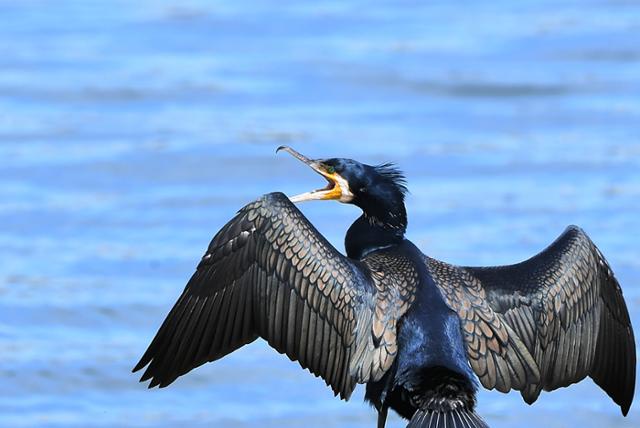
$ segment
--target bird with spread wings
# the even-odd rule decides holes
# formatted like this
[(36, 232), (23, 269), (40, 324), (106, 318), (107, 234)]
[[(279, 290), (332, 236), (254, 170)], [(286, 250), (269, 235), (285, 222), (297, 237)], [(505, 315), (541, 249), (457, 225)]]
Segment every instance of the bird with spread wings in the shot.
[[(634, 396), (636, 363), (634, 335), (620, 285), (601, 252), (581, 228), (571, 226), (546, 249), (526, 261), (509, 266), (489, 267), (458, 267), (426, 256), (405, 238), (407, 218), (404, 202), (406, 183), (402, 174), (391, 164), (373, 166), (342, 158), (312, 160), (287, 147), (281, 147), (327, 179), (327, 187), (290, 198), (280, 193), (268, 194), (242, 208), (214, 237), (188, 283), (134, 370), (146, 369), (141, 380), (150, 380), (149, 387), (169, 385), (178, 377), (207, 362), (214, 361), (259, 338), (321, 378), (343, 399), (348, 399), (358, 383), (366, 385), (366, 399), (378, 410), (378, 428), (384, 428), (389, 407), (410, 421), (408, 427), (482, 428), (488, 426), (475, 411), (477, 384), (503, 392), (517, 389), (528, 404), (536, 401), (542, 390), (551, 391), (591, 377), (627, 415)], [(359, 206), (363, 213), (348, 230), (345, 239), (346, 256), (333, 247), (294, 205), (305, 200), (334, 200)]]

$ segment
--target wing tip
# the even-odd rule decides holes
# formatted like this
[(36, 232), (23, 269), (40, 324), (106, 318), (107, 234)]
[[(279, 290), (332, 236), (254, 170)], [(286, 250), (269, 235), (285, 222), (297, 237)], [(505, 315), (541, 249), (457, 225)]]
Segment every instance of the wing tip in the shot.
[(146, 388), (151, 389), (157, 386), (161, 388), (171, 383), (173, 381), (164, 381), (159, 377), (157, 373), (152, 372), (152, 367), (147, 365), (152, 361), (143, 359), (132, 369), (132, 373), (138, 372), (140, 370), (146, 367), (147, 368), (140, 378), (138, 382), (143, 383), (152, 380)]
[[(633, 376), (629, 378), (629, 382), (626, 386), (626, 390), (624, 396), (619, 400), (615, 400), (620, 407), (622, 414), (626, 417), (629, 411), (634, 399), (635, 391), (635, 370), (633, 370), (632, 374)], [(633, 368), (635, 369), (635, 361), (633, 361)]]
[(145, 377), (144, 376), (138, 381), (141, 383), (148, 381), (149, 379), (151, 380), (147, 386), (147, 389), (152, 389), (156, 387), (160, 389), (164, 388), (171, 384), (174, 380), (162, 380), (159, 378), (151, 376)]
[(623, 416), (626, 417), (629, 411), (631, 404), (631, 402), (620, 405), (621, 411)]
[(150, 362), (143, 359), (141, 359), (135, 366), (131, 371), (131, 373), (135, 373), (137, 372), (146, 366)]

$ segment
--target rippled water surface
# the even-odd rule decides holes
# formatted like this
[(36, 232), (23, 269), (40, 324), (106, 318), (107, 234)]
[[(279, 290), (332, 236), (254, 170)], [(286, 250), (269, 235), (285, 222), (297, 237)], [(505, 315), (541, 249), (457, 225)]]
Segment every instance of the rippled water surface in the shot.
[[(346, 404), (334, 398), (324, 384), (259, 342), (195, 371), (164, 390), (147, 390), (130, 371), (180, 292), (211, 237), (242, 205), (269, 191), (297, 193), (321, 186), (318, 177), (288, 157), (274, 154), (275, 147), (286, 143), (313, 157), (343, 156), (369, 163), (396, 161), (406, 172), (410, 186), (408, 236), (430, 256), (460, 264), (499, 264), (519, 261), (544, 248), (571, 222), (582, 226), (602, 249), (620, 280), (637, 329), (640, 319), (640, 3), (636, 1), (403, 2), (341, 1), (317, 2), (286, 1), (0, 1), (0, 398), (0, 427), (373, 427), (376, 414), (362, 402), (362, 389)], [(640, 407), (634, 404), (627, 419), (590, 380), (546, 395), (530, 408), (514, 393), (481, 392), (478, 410), (493, 427), (640, 427)], [(345, 229), (358, 214), (355, 208), (334, 203), (309, 203), (302, 210), (340, 250)], [(405, 426), (394, 416), (388, 426)]]

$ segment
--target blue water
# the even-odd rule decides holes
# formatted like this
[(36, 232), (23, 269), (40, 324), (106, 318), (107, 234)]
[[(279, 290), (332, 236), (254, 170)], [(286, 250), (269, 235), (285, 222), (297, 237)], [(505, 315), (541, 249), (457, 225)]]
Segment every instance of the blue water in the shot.
[[(394, 161), (406, 171), (411, 192), (407, 204), (410, 220), (408, 236), (429, 255), (452, 263), (482, 265), (516, 262), (544, 248), (571, 222), (583, 226), (607, 257), (623, 287), (636, 330), (640, 323), (640, 2), (634, 1), (338, 1), (0, 1), (0, 427), (373, 427), (376, 414), (363, 403), (361, 387), (348, 404), (338, 401), (322, 383), (262, 343), (254, 343), (218, 362), (201, 367), (163, 390), (148, 391), (130, 372), (177, 297), (213, 234), (244, 204), (269, 191), (299, 193), (322, 185), (317, 176), (289, 157), (273, 153), (278, 144), (288, 144), (313, 157), (351, 157), (367, 163)], [(515, 393), (481, 392), (478, 410), (493, 427), (640, 427), (640, 407), (634, 404), (627, 419), (590, 380), (546, 395), (530, 408)], [(302, 210), (340, 250), (345, 230), (358, 213), (355, 208), (334, 203), (308, 203)], [(404, 427), (395, 416), (388, 426)]]

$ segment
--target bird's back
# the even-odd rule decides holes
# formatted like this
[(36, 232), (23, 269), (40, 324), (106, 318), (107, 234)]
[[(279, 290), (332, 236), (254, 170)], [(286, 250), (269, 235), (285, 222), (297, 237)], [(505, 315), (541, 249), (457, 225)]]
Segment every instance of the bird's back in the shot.
[[(415, 296), (405, 314), (398, 322), (398, 352), (393, 366), (381, 380), (368, 383), (366, 397), (375, 407), (381, 408), (384, 402), (409, 420), (420, 408), (429, 406), (428, 401), (439, 401), (438, 408), (448, 408), (448, 398), (456, 400), (454, 405), (461, 404), (471, 409), (475, 403), (475, 386), (472, 373), (467, 362), (459, 319), (456, 313), (450, 309), (425, 264), (423, 255), (410, 241), (404, 241), (401, 245), (372, 253), (363, 259), (364, 263), (374, 267), (377, 262), (383, 264), (385, 269), (383, 278), (389, 283), (397, 283), (395, 287), (387, 286), (387, 293), (399, 292), (408, 287), (412, 288)], [(388, 316), (395, 316), (391, 307)], [(374, 283), (381, 281), (374, 276)]]

